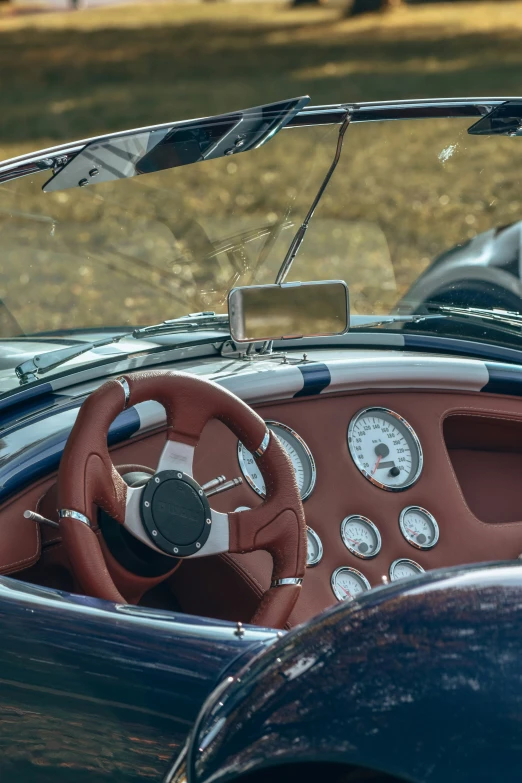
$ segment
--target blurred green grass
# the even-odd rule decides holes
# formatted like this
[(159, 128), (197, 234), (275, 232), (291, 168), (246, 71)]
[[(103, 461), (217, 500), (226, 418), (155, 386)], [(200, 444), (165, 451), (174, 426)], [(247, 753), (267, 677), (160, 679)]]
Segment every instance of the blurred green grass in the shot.
[[(217, 113), (307, 93), (314, 103), (460, 95), (520, 95), (522, 1), (414, 6), (395, 13), (347, 21), (339, 7), (295, 10), (280, 4), (161, 4), (124, 6), (79, 12), (0, 17), (0, 156), (5, 157), (58, 142), (126, 128)], [(328, 165), (335, 142), (335, 129), (284, 132), (258, 152), (133, 180), (45, 196), (28, 179), (0, 187), (0, 293), (26, 331), (75, 326), (150, 322), (201, 309), (224, 310), (226, 289), (235, 282), (271, 282), (293, 231), (286, 230), (260, 274), (251, 267), (259, 242), (200, 262), (209, 249), (195, 219), (213, 242), (237, 231), (278, 223), (291, 203), (291, 221), (298, 225)], [(519, 139), (475, 140), (468, 151), (465, 123), (437, 122), (354, 127), (349, 130), (341, 165), (321, 205), (294, 272), (298, 279), (341, 277), (349, 283), (356, 312), (383, 312), (391, 307), (436, 254), (484, 230), (522, 217), (518, 163)], [(458, 153), (443, 167), (439, 153), (455, 143)], [(19, 217), (22, 212), (39, 216), (37, 221)]]
[(0, 17), (0, 145), (3, 156), (17, 150), (123, 128), (218, 113), (309, 92), (314, 103), (464, 95), (517, 94), (521, 92), (522, 46), (522, 1), (505, 2), (462, 2), (410, 7), (399, 12), (353, 20), (343, 19), (341, 7), (296, 10), (282, 4), (260, 3), (146, 4), (87, 10), (77, 13), (54, 13)]

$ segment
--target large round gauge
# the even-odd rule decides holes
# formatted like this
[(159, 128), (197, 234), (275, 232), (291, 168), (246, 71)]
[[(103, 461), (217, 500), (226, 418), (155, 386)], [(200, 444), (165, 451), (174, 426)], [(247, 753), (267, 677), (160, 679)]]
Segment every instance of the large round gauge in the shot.
[(413, 577), (425, 572), (424, 570), (419, 564), (412, 560), (404, 558), (393, 561), (389, 569), (390, 581), (396, 581)]
[(352, 515), (345, 518), (341, 524), (341, 535), (343, 542), (349, 551), (356, 556), (365, 559), (371, 558), (377, 555), (381, 548), (381, 537), (378, 529), (371, 520), (366, 517), (359, 515)]
[(399, 519), (399, 526), (404, 537), (410, 544), (418, 549), (426, 550), (434, 547), (439, 538), (439, 530), (438, 525), (435, 519), (427, 510), (417, 506), (409, 506), (402, 510)]
[(363, 574), (356, 569), (349, 567), (340, 567), (333, 572), (331, 578), (331, 583), (332, 589), (336, 597), (339, 601), (352, 600), (364, 592), (371, 589), (371, 585)]
[(311, 528), (307, 526), (307, 567), (312, 567), (316, 565), (321, 561), (323, 554), (323, 546), (321, 540), (316, 532)]
[(362, 474), (375, 485), (385, 490), (399, 491), (411, 486), (419, 477), (422, 471), (423, 459), (421, 445), (413, 429), (400, 415), (386, 408), (373, 407), (361, 410), (352, 418), (348, 430), (348, 447), (355, 464)]
[[(315, 462), (309, 448), (300, 436), (288, 426), (274, 421), (267, 421), (266, 423), (272, 433), (276, 435), (290, 458), (295, 472), (298, 487), (303, 501), (311, 494), (315, 484), (316, 476)], [(266, 493), (265, 483), (254, 456), (244, 447), (242, 443), (238, 441), (238, 460), (245, 479), (258, 495), (264, 497)]]

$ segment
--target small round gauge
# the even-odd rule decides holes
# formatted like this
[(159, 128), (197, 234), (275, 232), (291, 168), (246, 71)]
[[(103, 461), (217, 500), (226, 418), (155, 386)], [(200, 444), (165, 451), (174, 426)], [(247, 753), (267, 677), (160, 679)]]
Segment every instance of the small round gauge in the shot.
[(421, 445), (412, 427), (398, 414), (386, 408), (374, 407), (360, 410), (350, 422), (348, 430), (348, 447), (355, 464), (360, 471), (370, 482), (383, 489), (391, 491), (398, 491), (406, 489), (416, 482), (422, 472), (423, 458)]
[(435, 519), (427, 510), (417, 506), (409, 506), (402, 510), (399, 519), (399, 523), (402, 534), (409, 544), (419, 549), (425, 550), (434, 547), (439, 538), (439, 530), (438, 525)]
[(381, 537), (378, 529), (372, 521), (366, 517), (359, 515), (352, 515), (345, 518), (341, 524), (341, 535), (343, 542), (349, 551), (356, 556), (365, 559), (371, 558), (377, 555), (381, 548)]
[(331, 578), (331, 583), (332, 589), (336, 597), (340, 601), (351, 600), (357, 597), (364, 592), (371, 589), (371, 585), (363, 574), (359, 571), (351, 567), (340, 567), (333, 572)]
[(307, 567), (312, 567), (316, 565), (321, 561), (323, 554), (323, 546), (321, 540), (316, 532), (311, 528), (307, 526)]
[(395, 581), (404, 579), (419, 575), (419, 574), (424, 573), (424, 569), (419, 564), (412, 560), (404, 558), (393, 561), (389, 570), (390, 580)]
[[(310, 450), (304, 441), (296, 432), (286, 425), (273, 421), (267, 421), (266, 423), (272, 433), (276, 435), (291, 460), (295, 473), (302, 500), (306, 499), (311, 493), (315, 485), (316, 477), (315, 463)], [(242, 443), (238, 441), (238, 459), (241, 470), (248, 483), (257, 494), (264, 498), (266, 492), (265, 483), (254, 456), (244, 447)]]

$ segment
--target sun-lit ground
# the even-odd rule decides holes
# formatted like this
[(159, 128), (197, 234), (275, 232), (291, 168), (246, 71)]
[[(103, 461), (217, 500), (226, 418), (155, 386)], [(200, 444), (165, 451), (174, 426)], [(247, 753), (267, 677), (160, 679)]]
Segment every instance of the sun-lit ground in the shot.
[[(282, 4), (173, 4), (129, 5), (82, 11), (15, 16), (2, 9), (0, 17), (0, 157), (107, 131), (217, 113), (308, 93), (314, 103), (467, 95), (514, 95), (522, 93), (522, 1), (498, 0), (494, 2), (433, 4), (355, 20), (344, 19), (340, 6), (296, 11)], [(286, 131), (257, 153), (179, 170), (149, 179), (44, 196), (27, 180), (0, 187), (0, 293), (27, 330), (90, 323), (146, 322), (202, 308), (223, 309), (223, 295), (239, 270), (252, 264), (260, 242), (240, 251), (199, 265), (212, 241), (243, 230), (273, 225), (292, 206), (291, 221), (301, 218), (328, 164), (336, 139)], [(357, 126), (349, 130), (339, 172), (331, 183), (300, 259), (299, 277), (343, 276), (350, 283), (353, 306), (361, 312), (390, 308), (438, 253), (485, 230), (522, 217), (518, 160), (522, 139), (472, 140), (466, 134), (467, 122), (382, 126)], [(270, 281), (292, 232), (290, 228), (274, 249), (263, 279)]]

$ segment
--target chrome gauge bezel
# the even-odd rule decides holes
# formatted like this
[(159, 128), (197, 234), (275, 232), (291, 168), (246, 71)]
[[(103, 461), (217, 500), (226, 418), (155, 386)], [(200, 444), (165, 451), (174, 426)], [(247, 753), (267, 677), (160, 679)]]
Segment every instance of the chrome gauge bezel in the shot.
[(308, 554), (308, 548), (307, 551), (307, 560), (306, 567), (308, 568), (316, 566), (322, 559), (323, 555), (323, 547), (322, 542), (319, 536), (311, 527), (307, 526), (307, 539), (309, 534), (313, 539), (317, 547), (318, 552), (317, 556), (313, 559), (309, 559)]
[(402, 581), (402, 579), (393, 579), (393, 573), (396, 566), (401, 563), (405, 563), (418, 569), (418, 575), (425, 573), (425, 569), (417, 562), (408, 558), (398, 558), (391, 563), (389, 569), (389, 575), (390, 581), (394, 582), (398, 581)]
[(347, 571), (353, 574), (362, 581), (365, 586), (366, 590), (371, 590), (371, 586), (367, 578), (357, 569), (352, 567), (346, 566), (342, 566), (334, 570), (331, 576), (331, 587), (334, 594), (337, 600), (341, 602), (355, 599), (349, 599), (341, 597), (337, 594), (335, 587), (335, 582), (338, 575), (341, 572)]
[[(382, 541), (380, 532), (375, 524), (368, 518), (362, 515), (356, 514), (345, 517), (341, 523), (341, 538), (343, 543), (350, 553), (361, 559), (367, 560), (376, 557), (380, 552), (382, 545)], [(369, 527), (375, 535), (377, 542), (376, 550), (370, 554), (365, 554), (357, 551), (355, 547), (348, 542), (345, 537), (345, 528), (350, 521), (358, 520)]]
[[(420, 441), (412, 426), (399, 414), (392, 410), (382, 406), (372, 406), (360, 410), (353, 416), (348, 426), (347, 441), (349, 452), (353, 462), (358, 471), (371, 483), (381, 489), (392, 492), (400, 492), (409, 488), (418, 481), (423, 469), (423, 453)], [(412, 440), (417, 453), (418, 463), (416, 472), (406, 483), (399, 486), (395, 486), (384, 483), (378, 480), (358, 464), (352, 446), (352, 440), (355, 426), (361, 417), (369, 414), (378, 415), (380, 412), (392, 417), (400, 423), (408, 432)]]
[[(275, 426), (285, 432), (292, 438), (294, 438), (302, 449), (309, 466), (310, 472), (310, 481), (308, 486), (305, 491), (301, 494), (301, 500), (304, 501), (311, 495), (316, 483), (316, 467), (314, 458), (311, 451), (301, 436), (290, 427), (280, 422), (268, 419), (265, 423), (272, 433)], [(237, 450), (237, 455), (240, 468), (245, 479), (249, 485), (260, 497), (264, 498), (267, 495), (252, 481), (244, 462), (244, 453), (250, 453), (243, 445), (241, 441), (238, 441)], [(278, 433), (273, 433), (276, 437)]]
[[(440, 533), (438, 523), (432, 514), (424, 508), (419, 506), (406, 506), (401, 512), (399, 518), (399, 526), (402, 534), (405, 539), (410, 545), (419, 550), (428, 550), (433, 548), (438, 542)], [(412, 539), (405, 528), (405, 518), (407, 513), (412, 511), (424, 515), (427, 517), (433, 526), (434, 532), (434, 539), (432, 543), (426, 545), (420, 544)]]

